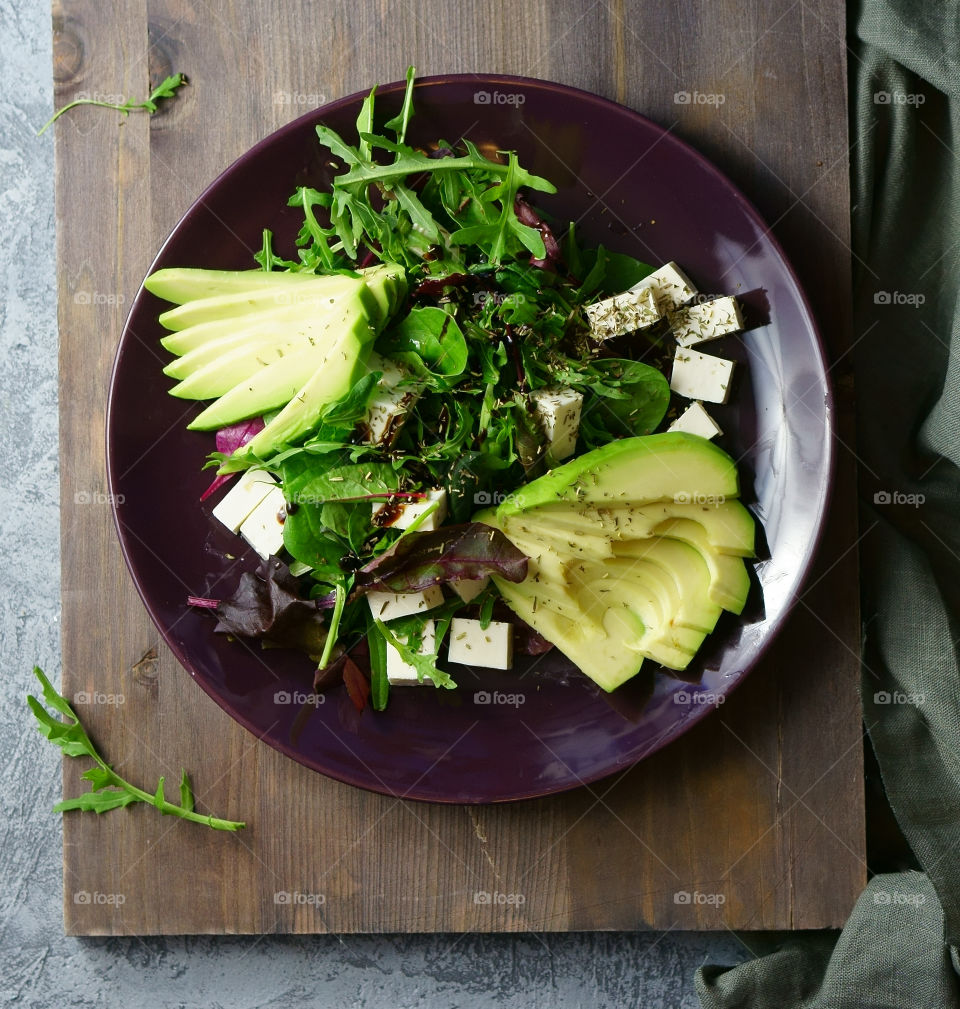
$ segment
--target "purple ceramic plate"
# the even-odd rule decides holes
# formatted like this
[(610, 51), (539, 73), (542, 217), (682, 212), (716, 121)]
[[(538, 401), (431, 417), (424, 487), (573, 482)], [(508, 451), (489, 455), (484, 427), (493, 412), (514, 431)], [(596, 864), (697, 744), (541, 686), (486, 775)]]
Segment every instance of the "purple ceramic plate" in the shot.
[[(582, 91), (532, 79), (473, 75), (421, 79), (409, 139), (416, 144), (468, 136), (481, 150), (516, 149), (524, 166), (558, 185), (557, 194), (535, 200), (560, 223), (576, 220), (582, 243), (603, 244), (657, 264), (675, 259), (703, 292), (734, 293), (742, 300), (750, 330), (710, 349), (742, 361), (730, 405), (713, 410), (726, 433), (721, 442), (740, 462), (745, 500), (762, 522), (765, 545), (747, 612), (739, 620), (726, 615), (698, 658), (693, 685), (659, 674), (617, 691), (615, 706), (553, 654), (508, 673), (462, 669), (460, 690), (395, 689), (385, 713), (357, 712), (341, 686), (316, 706), (301, 702), (312, 686), (309, 661), (289, 652), (264, 652), (214, 635), (211, 614), (186, 607), (187, 595), (224, 597), (256, 559), (197, 503), (211, 475), (200, 471), (214, 436), (187, 432), (184, 425), (198, 408), (167, 396), (157, 315), (166, 306), (141, 288), (131, 310), (117, 353), (109, 400), (107, 443), (110, 488), (122, 549), (144, 603), (174, 654), (202, 687), (243, 726), (293, 758), (335, 779), (387, 794), (432, 801), (474, 803), (538, 797), (590, 782), (640, 760), (684, 732), (712, 709), (702, 693), (726, 694), (749, 672), (780, 628), (815, 552), (831, 480), (832, 406), (822, 349), (809, 306), (783, 253), (754, 209), (702, 156), (635, 112)], [(321, 121), (350, 137), (363, 94), (336, 101), (282, 128), (239, 159), (196, 201), (168, 239), (152, 267), (250, 268), (265, 226), (274, 229), (279, 251), (290, 253), (300, 221), (286, 200), (298, 183), (322, 188), (329, 179), (313, 127)], [(378, 90), (380, 121), (398, 111), (403, 85), (395, 82)]]

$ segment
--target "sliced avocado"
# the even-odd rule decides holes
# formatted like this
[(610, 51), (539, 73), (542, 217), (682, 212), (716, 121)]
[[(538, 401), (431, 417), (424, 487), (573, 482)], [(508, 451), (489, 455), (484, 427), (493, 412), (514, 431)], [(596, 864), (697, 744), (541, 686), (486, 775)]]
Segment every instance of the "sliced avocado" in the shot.
[[(696, 630), (673, 622), (673, 608), (664, 609), (664, 600), (655, 583), (646, 581), (632, 572), (630, 577), (615, 577), (605, 563), (576, 568), (571, 590), (581, 602), (585, 613), (595, 618), (608, 614), (623, 624), (623, 635), (626, 645), (667, 668), (685, 670), (706, 636), (705, 630)], [(631, 625), (635, 631), (632, 638), (629, 633)]]
[[(352, 312), (351, 301), (338, 300), (334, 305), (274, 327), (252, 327), (237, 331), (234, 335), (205, 343), (172, 362), (164, 369), (164, 373), (171, 377), (191, 380), (171, 390), (171, 394), (182, 398), (211, 399), (225, 394), (260, 370), (295, 352), (321, 346), (332, 338), (332, 332), (344, 325), (345, 309)], [(355, 304), (359, 312), (371, 296), (363, 293)]]
[(727, 454), (704, 438), (679, 431), (618, 440), (582, 455), (554, 469), (511, 494), (498, 508), (498, 516), (505, 517), (525, 510), (560, 501), (607, 506), (640, 505), (661, 501), (689, 500), (694, 494), (715, 499), (736, 498), (739, 493), (736, 465)]
[(260, 270), (226, 271), (191, 268), (166, 268), (151, 274), (144, 282), (144, 287), (159, 298), (179, 305), (189, 301), (267, 289), (274, 289), (284, 285), (296, 285), (316, 278), (313, 273), (283, 272), (267, 272)]
[(369, 353), (376, 334), (365, 318), (358, 318), (339, 340), (330, 346), (313, 374), (273, 420), (249, 442), (231, 456), (228, 467), (221, 467), (220, 472), (228, 472), (241, 467), (250, 456), (268, 457), (282, 445), (294, 444), (314, 427), (327, 406), (346, 395), (364, 371), (366, 357)]
[(739, 557), (717, 553), (712, 547), (703, 526), (696, 522), (680, 519), (669, 519), (654, 530), (658, 536), (680, 540), (695, 548), (705, 560), (711, 576), (710, 594), (713, 601), (727, 610), (736, 614), (742, 613), (750, 588), (749, 575), (744, 561)]
[(269, 343), (265, 338), (254, 335), (256, 330), (235, 330), (234, 332), (210, 341), (188, 352), (170, 363), (163, 368), (163, 374), (171, 378), (181, 380), (201, 369), (221, 356), (239, 347), (254, 347)]
[(217, 357), (202, 367), (198, 368), (169, 390), (170, 395), (183, 399), (200, 400), (214, 399), (224, 395), (239, 385), (253, 381), (259, 373), (271, 365), (281, 362), (313, 345), (304, 342), (281, 344), (258, 342), (237, 347)]
[(592, 623), (565, 619), (550, 608), (537, 604), (536, 599), (517, 585), (494, 576), (493, 580), (506, 604), (523, 620), (549, 640), (586, 675), (606, 691), (611, 691), (638, 673), (644, 658), (625, 644), (623, 628), (612, 619), (605, 620), (604, 626), (597, 632)]
[(589, 527), (578, 528), (557, 526), (544, 523), (527, 523), (525, 512), (520, 515), (504, 519), (501, 530), (509, 537), (515, 534), (521, 537), (526, 541), (547, 544), (559, 553), (582, 559), (599, 560), (614, 556), (609, 537)]
[(536, 609), (545, 607), (565, 618), (579, 623), (584, 629), (591, 628), (598, 633), (600, 629), (600, 621), (586, 616), (582, 612), (579, 600), (571, 594), (569, 588), (562, 582), (546, 573), (538, 560), (529, 557), (528, 566), (528, 576), (523, 582), (514, 583), (517, 593), (526, 596)]
[(746, 557), (754, 556), (755, 523), (753, 517), (740, 501), (732, 499), (717, 503), (689, 503), (671, 501), (642, 505), (628, 505), (609, 508), (586, 505), (572, 510), (568, 503), (544, 505), (523, 513), (524, 521), (531, 526), (538, 523), (549, 524), (554, 528), (583, 528), (602, 529), (615, 539), (645, 538), (654, 534), (654, 530), (663, 522), (672, 518), (695, 521), (703, 527), (713, 549), (720, 553)]
[[(317, 276), (296, 285), (286, 284), (250, 292), (244, 292), (194, 300), (159, 315), (159, 323), (169, 330), (180, 331), (195, 325), (231, 318), (238, 318), (272, 309), (281, 309), (300, 306), (319, 310), (343, 296), (365, 286), (362, 279), (338, 275)], [(378, 304), (374, 298), (372, 315), (378, 312)]]
[(343, 396), (360, 376), (368, 345), (370, 326), (362, 316), (344, 322), (343, 330), (330, 339), (293, 352), (260, 370), (246, 381), (235, 386), (209, 406), (187, 426), (192, 430), (215, 430), (249, 417), (258, 416), (277, 410), (275, 421), (314, 378), (320, 370), (328, 369), (332, 389), (343, 379), (344, 367), (355, 377), (336, 398)]
[(401, 267), (394, 264), (383, 264), (365, 275), (364, 280), (377, 301), (379, 308), (376, 321), (372, 320), (378, 331), (386, 324), (406, 295), (407, 285), (405, 275)]
[(325, 298), (314, 303), (300, 304), (279, 309), (275, 308), (238, 317), (230, 317), (212, 322), (202, 323), (161, 338), (161, 345), (170, 352), (182, 357), (228, 338), (264, 339), (279, 342), (310, 332), (339, 311), (339, 303)]
[[(690, 547), (687, 552), (660, 553), (658, 559), (642, 559), (634, 557), (617, 557), (603, 563), (611, 578), (635, 581), (657, 597), (674, 626), (710, 634), (722, 614), (722, 608), (708, 597), (709, 574), (702, 559), (694, 550), (695, 557), (689, 554)], [(575, 569), (569, 572), (570, 579), (574, 580), (580, 576)], [(679, 570), (674, 570), (671, 565), (679, 565)]]

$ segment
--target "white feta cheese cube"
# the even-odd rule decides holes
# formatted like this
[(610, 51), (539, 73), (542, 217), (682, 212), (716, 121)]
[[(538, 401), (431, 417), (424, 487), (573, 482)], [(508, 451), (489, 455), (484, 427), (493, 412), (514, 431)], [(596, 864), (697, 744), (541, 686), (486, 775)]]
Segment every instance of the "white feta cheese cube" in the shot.
[(441, 604), (444, 600), (443, 592), (438, 584), (418, 592), (394, 593), (383, 591), (370, 591), (366, 596), (372, 615), (377, 619), (386, 622), (404, 616), (425, 612)]
[(535, 413), (547, 439), (549, 456), (554, 460), (562, 460), (575, 452), (579, 428), (583, 399), (583, 395), (569, 388), (536, 390), (530, 394)]
[(649, 286), (638, 291), (628, 291), (600, 301), (585, 308), (592, 334), (597, 340), (606, 340), (651, 326), (663, 316), (657, 306), (653, 291)]
[[(397, 507), (383, 502), (376, 502), (373, 506), (373, 523), (378, 526), (401, 529), (409, 528), (415, 520), (434, 504), (438, 505), (417, 529), (424, 531), (437, 530), (447, 516), (447, 493), (444, 488), (429, 489), (423, 499), (407, 501)], [(377, 517), (384, 512), (391, 513), (395, 512), (395, 517), (391, 521), (379, 522)]]
[(368, 362), (369, 371), (381, 371), (382, 375), (377, 384), (377, 390), (369, 405), (363, 424), (365, 429), (363, 439), (367, 443), (389, 448), (397, 437), (409, 411), (419, 396), (419, 390), (407, 384), (410, 377), (409, 372), (390, 360), (373, 353)]
[(513, 660), (513, 625), (509, 623), (491, 621), (486, 629), (483, 629), (479, 620), (454, 617), (451, 622), (448, 649), (448, 661), (456, 663), (498, 669), (511, 669)]
[(689, 433), (710, 439), (723, 434), (722, 430), (699, 401), (695, 401), (669, 426), (668, 430)]
[(743, 327), (743, 321), (739, 305), (735, 297), (729, 296), (681, 308), (670, 314), (671, 329), (679, 346), (687, 347), (740, 331)]
[[(400, 653), (391, 643), (386, 642), (386, 670), (388, 682), (393, 686), (416, 685), (432, 685), (432, 681), (426, 679), (421, 681), (418, 676), (416, 668), (404, 660)], [(436, 649), (436, 637), (435, 620), (425, 620), (420, 646), (418, 650), (421, 654), (430, 654)], [(407, 638), (399, 638), (406, 644)]]
[(466, 603), (470, 603), (480, 595), (488, 585), (490, 580), (488, 575), (478, 579), (462, 579), (448, 583), (452, 590)]
[(279, 487), (274, 486), (240, 526), (239, 533), (246, 541), (263, 558), (278, 554), (283, 545), (283, 524), (285, 517), (285, 502), (283, 494)]
[(638, 291), (648, 287), (652, 290), (658, 308), (663, 315), (679, 308), (696, 296), (697, 290), (686, 275), (680, 270), (674, 262), (669, 262), (659, 268), (628, 290)]
[(247, 470), (242, 473), (229, 491), (212, 511), (213, 516), (233, 532), (237, 533), (242, 524), (267, 495), (272, 487), (276, 486), (276, 482), (270, 474), (262, 470)]
[(671, 390), (687, 398), (717, 403), (725, 403), (728, 399), (735, 362), (709, 355), (690, 349), (678, 348), (675, 355), (670, 383)]

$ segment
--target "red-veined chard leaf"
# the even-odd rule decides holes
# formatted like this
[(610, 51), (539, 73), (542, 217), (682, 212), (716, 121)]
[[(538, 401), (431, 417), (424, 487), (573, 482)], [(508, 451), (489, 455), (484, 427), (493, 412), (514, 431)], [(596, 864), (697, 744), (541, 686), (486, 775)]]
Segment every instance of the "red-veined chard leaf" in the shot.
[(376, 558), (357, 573), (352, 599), (370, 590), (397, 592), (419, 591), (436, 584), (464, 579), (478, 579), (493, 574), (513, 582), (521, 582), (527, 574), (527, 557), (499, 531), (481, 523), (444, 526), (436, 530), (411, 534), (402, 538), (391, 548)]

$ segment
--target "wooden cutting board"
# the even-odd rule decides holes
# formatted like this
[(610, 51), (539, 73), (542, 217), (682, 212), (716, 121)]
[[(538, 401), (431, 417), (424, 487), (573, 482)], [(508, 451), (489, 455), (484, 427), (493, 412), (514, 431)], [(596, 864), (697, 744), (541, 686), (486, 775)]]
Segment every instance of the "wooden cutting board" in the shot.
[[(564, 2), (415, 4), (412, 0), (269, 4), (164, 0), (116, 4), (74, 0), (54, 4), (54, 73), (58, 106), (80, 95), (139, 97), (172, 70), (187, 72), (193, 85), (153, 118), (81, 107), (55, 127), (59, 280), (64, 691), (123, 695), (123, 704), (87, 704), (81, 712), (94, 738), (121, 773), (151, 789), (162, 772), (173, 783), (182, 765), (192, 772), (200, 808), (250, 823), (240, 836), (221, 834), (138, 808), (64, 817), (64, 917), (69, 934), (818, 928), (841, 925), (866, 880), (861, 722), (858, 698), (858, 588), (850, 390), (843, 357), (850, 345), (848, 148), (843, 4), (838, 0), (806, 0), (791, 6), (754, 2)], [(840, 412), (839, 481), (817, 569), (778, 644), (726, 705), (673, 745), (636, 767), (587, 788), (548, 799), (498, 807), (436, 807), (372, 795), (326, 779), (282, 757), (236, 724), (186, 675), (160, 642), (123, 565), (106, 496), (103, 417), (112, 360), (127, 309), (156, 250), (197, 193), (254, 142), (318, 103), (401, 76), (410, 61), (424, 74), (482, 71), (543, 77), (596, 92), (639, 110), (700, 148), (754, 200), (798, 269), (831, 348)], [(76, 760), (63, 770), (67, 795), (81, 788)]]

